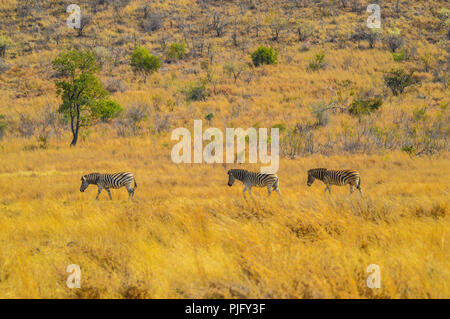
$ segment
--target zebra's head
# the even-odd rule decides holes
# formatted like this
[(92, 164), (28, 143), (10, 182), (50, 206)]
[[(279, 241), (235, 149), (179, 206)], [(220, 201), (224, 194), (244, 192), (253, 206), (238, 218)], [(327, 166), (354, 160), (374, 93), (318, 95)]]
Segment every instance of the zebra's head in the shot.
[(81, 182), (80, 192), (84, 192), (85, 190), (89, 185), (88, 180), (87, 182), (86, 176), (84, 176), (81, 178), (82, 184)]
[(311, 186), (315, 179), (323, 180), (323, 177), (325, 173), (327, 170), (326, 168), (314, 168), (316, 169), (312, 169), (308, 170), (308, 178), (307, 185), (310, 186)]
[(308, 176), (307, 185), (310, 186), (311, 186), (315, 179), (315, 177), (313, 175), (313, 170), (309, 170), (308, 172)]
[(229, 178), (228, 181), (228, 186), (230, 186), (230, 188), (233, 184), (235, 180), (235, 177), (233, 175), (232, 170), (229, 170), (228, 173)]

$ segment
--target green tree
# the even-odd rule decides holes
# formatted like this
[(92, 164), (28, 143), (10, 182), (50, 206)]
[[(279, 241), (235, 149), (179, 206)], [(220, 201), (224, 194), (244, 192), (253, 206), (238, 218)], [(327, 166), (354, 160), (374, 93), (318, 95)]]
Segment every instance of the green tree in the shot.
[(142, 47), (137, 47), (134, 51), (131, 56), (131, 60), (130, 64), (136, 76), (138, 74), (143, 77), (144, 83), (146, 80), (148, 75), (156, 71), (160, 68), (161, 64), (161, 59), (158, 57), (151, 54), (146, 48)]
[(58, 109), (69, 121), (73, 137), (70, 145), (74, 147), (77, 143), (80, 127), (88, 126), (96, 120), (100, 119), (105, 120), (110, 119), (118, 115), (120, 106), (115, 102), (108, 100), (109, 93), (103, 86), (95, 74), (100, 70), (94, 55), (91, 51), (84, 51), (72, 50), (72, 51), (61, 53), (53, 61), (53, 67), (57, 74), (58, 79), (56, 81), (57, 93), (62, 99), (62, 103)]

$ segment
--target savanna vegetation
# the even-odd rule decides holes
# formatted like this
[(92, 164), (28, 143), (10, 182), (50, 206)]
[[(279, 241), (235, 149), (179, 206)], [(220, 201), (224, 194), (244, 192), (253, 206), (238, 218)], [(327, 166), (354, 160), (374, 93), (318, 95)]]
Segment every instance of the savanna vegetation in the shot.
[[(381, 29), (366, 28), (368, 0), (205, 1), (84, 0), (76, 1), (3, 0), (0, 5), (0, 237), (0, 297), (7, 298), (345, 298), (450, 298), (449, 200), (449, 63), (450, 12), (447, 1), (377, 1), (381, 8)], [(252, 199), (243, 200), (240, 186), (226, 187), (226, 169), (240, 167), (258, 171), (260, 165), (174, 164), (171, 160), (171, 131), (178, 127), (193, 128), (193, 119), (202, 119), (204, 127), (278, 128), (280, 132), (280, 188), (283, 196), (266, 198), (266, 191), (254, 189)], [(353, 168), (361, 172), (364, 197), (348, 196), (348, 188), (333, 188), (333, 196), (324, 196), (321, 182), (306, 187), (306, 171), (312, 167)], [(81, 175), (92, 172), (132, 171), (139, 182), (134, 201), (128, 203), (125, 189), (112, 191), (113, 202), (104, 194), (94, 202), (96, 190), (92, 185), (84, 194), (79, 192)], [(79, 264), (82, 272), (81, 289), (71, 289), (66, 286), (68, 264)], [(68, 28), (66, 6), (77, 2), (83, 14), (79, 30)], [(372, 263), (381, 268), (381, 289), (367, 288), (367, 268)]]

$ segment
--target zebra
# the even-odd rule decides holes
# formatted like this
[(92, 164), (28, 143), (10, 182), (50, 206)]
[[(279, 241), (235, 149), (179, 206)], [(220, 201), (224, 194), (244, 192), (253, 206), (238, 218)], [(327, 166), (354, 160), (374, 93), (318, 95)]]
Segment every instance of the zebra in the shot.
[(280, 196), (281, 194), (279, 188), (279, 180), (276, 174), (267, 174), (250, 172), (246, 170), (240, 169), (232, 169), (228, 171), (229, 180), (228, 178), (228, 186), (231, 187), (236, 179), (244, 183), (245, 186), (243, 190), (243, 195), (245, 199), (245, 193), (248, 188), (251, 197), (251, 189), (253, 186), (258, 187), (267, 187), (269, 197), (271, 193), (273, 188)]
[(355, 186), (359, 191), (362, 197), (361, 182), (360, 173), (355, 170), (350, 169), (340, 170), (328, 170), (325, 168), (316, 168), (308, 170), (308, 176), (307, 185), (311, 186), (315, 179), (321, 180), (326, 186), (324, 193), (327, 189), (331, 195), (331, 185), (336, 185), (341, 186), (349, 184), (350, 186), (350, 196), (353, 192), (353, 186)]
[[(81, 192), (84, 192), (87, 187), (91, 184), (94, 184), (98, 186), (98, 192), (96, 198), (97, 201), (102, 189), (106, 189), (108, 193), (110, 200), (112, 199), (110, 188), (114, 188), (116, 189), (125, 186), (127, 190), (129, 195), (128, 199), (133, 198), (135, 190), (137, 186), (136, 180), (133, 174), (128, 172), (119, 172), (121, 173), (108, 174), (92, 173), (82, 176), (81, 180), (82, 182), (80, 189)], [(131, 186), (134, 180), (134, 188)]]

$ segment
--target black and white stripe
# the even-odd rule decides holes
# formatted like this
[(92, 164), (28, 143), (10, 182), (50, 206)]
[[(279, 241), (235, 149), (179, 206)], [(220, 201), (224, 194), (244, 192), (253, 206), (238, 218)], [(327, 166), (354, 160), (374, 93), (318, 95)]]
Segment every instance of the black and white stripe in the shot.
[(258, 187), (267, 187), (268, 191), (268, 195), (270, 196), (272, 188), (276, 191), (281, 195), (279, 188), (279, 182), (278, 177), (274, 174), (267, 174), (251, 172), (241, 169), (232, 169), (228, 171), (229, 181), (228, 179), (228, 185), (231, 187), (236, 179), (241, 181), (245, 186), (243, 191), (243, 195), (245, 199), (245, 191), (248, 189), (251, 196), (251, 189), (253, 186)]
[(311, 186), (315, 179), (321, 180), (326, 186), (325, 193), (327, 189), (331, 195), (331, 185), (343, 186), (349, 184), (350, 186), (350, 194), (354, 193), (353, 192), (353, 186), (356, 186), (362, 196), (360, 173), (355, 170), (350, 169), (340, 170), (328, 170), (325, 168), (318, 168), (314, 169), (310, 169), (308, 172), (308, 178), (307, 185)]
[[(81, 178), (82, 183), (80, 189), (81, 192), (84, 192), (87, 187), (91, 184), (98, 185), (98, 192), (96, 198), (97, 200), (102, 190), (102, 189), (106, 189), (111, 200), (113, 199), (110, 192), (110, 188), (118, 189), (116, 188), (126, 187), (129, 194), (129, 199), (131, 199), (134, 195), (135, 188), (137, 188), (136, 180), (133, 174), (128, 172), (121, 172), (119, 173), (109, 174), (93, 173), (85, 175)], [(131, 186), (134, 181), (134, 187)]]

